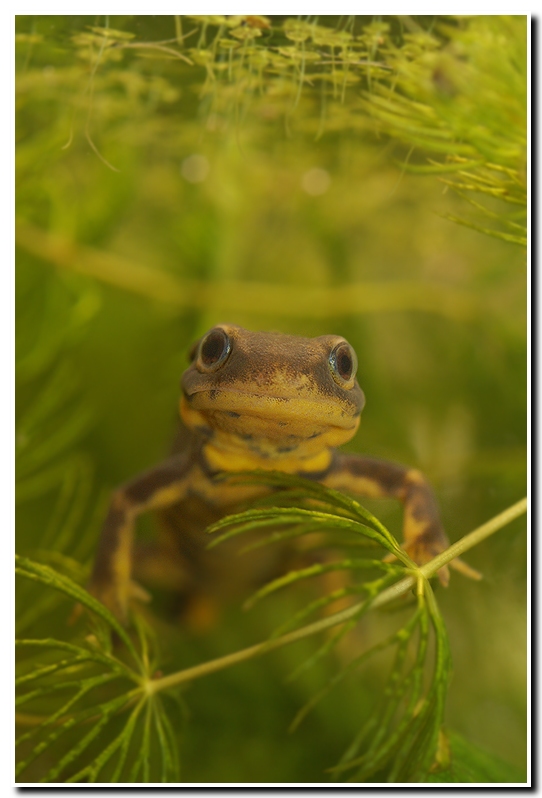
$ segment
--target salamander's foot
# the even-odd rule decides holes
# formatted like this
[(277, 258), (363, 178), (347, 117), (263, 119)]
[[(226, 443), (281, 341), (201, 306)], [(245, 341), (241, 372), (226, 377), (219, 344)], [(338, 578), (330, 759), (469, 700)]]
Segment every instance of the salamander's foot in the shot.
[[(403, 544), (403, 548), (409, 556), (417, 565), (422, 566), (429, 562), (447, 548), (447, 544), (440, 541), (428, 540), (424, 534), (407, 543)], [(444, 587), (448, 586), (450, 577), (448, 565), (445, 565), (436, 572), (440, 582)]]
[(475, 580), (479, 580), (483, 579), (483, 574), (470, 566), (464, 561), (460, 558), (456, 558), (450, 562), (450, 568), (455, 570), (467, 577)]
[[(402, 547), (409, 556), (417, 565), (422, 566), (429, 562), (448, 548), (450, 544), (440, 524), (433, 523), (421, 531), (417, 530), (417, 534), (413, 534), (412, 528), (409, 530), (405, 529), (405, 541)], [(472, 579), (481, 580), (483, 575), (459, 558), (455, 558), (446, 565), (439, 569), (437, 573), (439, 580), (443, 586), (448, 586), (450, 577), (449, 568), (453, 569)], [(388, 555), (387, 560), (395, 559)]]
[[(414, 562), (418, 565), (424, 565), (433, 559), (448, 548), (449, 543), (443, 532), (439, 531), (439, 535), (433, 535), (430, 528), (427, 532), (422, 534), (402, 546)], [(440, 583), (444, 586), (448, 586), (450, 577), (449, 569), (451, 568), (461, 573), (465, 576), (472, 579), (478, 580), (482, 579), (482, 574), (470, 566), (465, 562), (459, 558), (455, 558), (446, 565), (439, 569), (437, 573)]]

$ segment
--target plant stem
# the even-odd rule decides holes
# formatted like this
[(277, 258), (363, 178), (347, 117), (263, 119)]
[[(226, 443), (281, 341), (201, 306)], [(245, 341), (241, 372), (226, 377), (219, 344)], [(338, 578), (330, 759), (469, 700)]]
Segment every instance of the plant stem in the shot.
[(504, 511), (462, 538), (450, 546), (443, 552), (438, 555), (428, 563), (420, 567), (420, 572), (427, 578), (433, 576), (441, 567), (462, 554), (482, 541), (526, 512), (527, 508), (527, 498), (524, 498), (508, 508)]
[(64, 236), (47, 232), (35, 226), (20, 222), (16, 226), (16, 243), (27, 252), (57, 267), (85, 275), (130, 292), (180, 308), (196, 308), (229, 314), (243, 311), (247, 307), (259, 306), (262, 295), (267, 299), (260, 312), (288, 317), (326, 318), (340, 310), (340, 315), (411, 310), (428, 313), (434, 313), (460, 321), (476, 318), (478, 309), (475, 299), (467, 292), (440, 285), (407, 280), (398, 281), (394, 283), (366, 282), (326, 288), (299, 286), (297, 290), (290, 285), (227, 280), (217, 292), (215, 283), (193, 279), (180, 280), (168, 272), (138, 264), (127, 258), (81, 245)]
[[(150, 680), (144, 683), (147, 693), (152, 694), (207, 675), (279, 648), (349, 620), (359, 613), (363, 603), (358, 603), (353, 606), (273, 640), (257, 644), (236, 652), (155, 680)], [(377, 608), (407, 593), (422, 577), (428, 579), (445, 565), (526, 512), (528, 499), (524, 498), (470, 533), (466, 535), (432, 560), (381, 593), (373, 601), (370, 608)]]

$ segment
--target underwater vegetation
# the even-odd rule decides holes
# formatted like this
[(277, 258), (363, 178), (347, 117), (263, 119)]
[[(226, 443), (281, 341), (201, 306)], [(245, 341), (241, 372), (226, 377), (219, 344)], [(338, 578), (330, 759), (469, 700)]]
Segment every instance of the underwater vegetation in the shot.
[[(42, 16), (16, 19), (16, 370), (18, 778), (21, 783), (525, 782), (526, 776), (526, 545), (525, 532), (526, 426), (527, 20), (524, 16), (367, 17), (207, 16)], [(401, 515), (394, 503), (354, 499), (293, 478), (274, 477), (283, 489), (274, 498), (222, 522), (208, 535), (218, 553), (226, 536), (271, 550), (288, 540), (334, 558), (290, 571), (207, 619), (184, 626), (169, 592), (157, 590), (150, 605), (135, 607), (126, 629), (85, 590), (111, 489), (164, 457), (175, 434), (180, 379), (190, 345), (208, 328), (221, 321), (306, 335), (345, 335), (356, 350), (367, 406), (349, 450), (400, 461), (422, 469), (435, 488), (449, 538), (468, 547), (461, 556), (484, 575), (478, 583), (454, 574), (447, 589), (434, 584), (438, 562), (417, 569), (399, 547)], [(143, 518), (137, 535), (151, 541), (157, 533), (152, 518)]]

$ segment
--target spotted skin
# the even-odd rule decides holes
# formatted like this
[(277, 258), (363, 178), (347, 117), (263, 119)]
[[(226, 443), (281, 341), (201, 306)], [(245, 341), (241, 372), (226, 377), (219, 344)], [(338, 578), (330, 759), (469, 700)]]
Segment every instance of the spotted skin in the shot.
[[(175, 455), (115, 490), (102, 530), (90, 588), (118, 617), (125, 621), (131, 597), (140, 592), (131, 577), (154, 575), (154, 580), (186, 582), (187, 589), (222, 595), (232, 583), (240, 589), (270, 576), (269, 553), (233, 560), (236, 547), (207, 551), (204, 531), (207, 525), (268, 490), (265, 486), (232, 485), (215, 478), (220, 472), (260, 469), (297, 474), (317, 480), (327, 486), (365, 496), (395, 498), (404, 504), (404, 547), (418, 564), (425, 563), (448, 545), (432, 490), (420, 472), (394, 463), (340, 452), (335, 448), (354, 436), (366, 398), (355, 378), (356, 355), (344, 338), (329, 335), (311, 339), (272, 333), (252, 332), (233, 325), (218, 325), (191, 348), (191, 364), (182, 377), (180, 411), (183, 426)], [(154, 509), (162, 516), (161, 546), (134, 551), (134, 526), (139, 515)], [(447, 568), (438, 574), (445, 584), (448, 578)], [(241, 559), (250, 572), (241, 574)]]
[[(449, 545), (448, 540), (441, 523), (437, 504), (433, 491), (421, 472), (392, 462), (354, 455), (349, 455), (337, 452), (332, 466), (320, 481), (328, 487), (374, 498), (395, 498), (402, 502), (404, 507), (403, 524), (403, 547), (415, 562), (421, 565), (430, 560)], [(448, 568), (444, 568), (439, 571), (440, 580), (446, 585), (449, 580)]]

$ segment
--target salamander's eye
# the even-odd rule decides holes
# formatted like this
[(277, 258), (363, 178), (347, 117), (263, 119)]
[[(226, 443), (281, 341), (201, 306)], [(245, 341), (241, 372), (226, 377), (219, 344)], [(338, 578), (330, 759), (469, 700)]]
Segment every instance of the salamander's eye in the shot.
[(205, 372), (211, 372), (216, 370), (224, 364), (231, 351), (231, 343), (227, 334), (220, 328), (215, 328), (208, 333), (201, 341), (199, 347), (197, 363), (198, 369)]
[(356, 355), (352, 347), (346, 341), (342, 341), (336, 345), (332, 350), (329, 357), (329, 361), (333, 377), (336, 383), (342, 387), (349, 389), (353, 387), (358, 364)]

